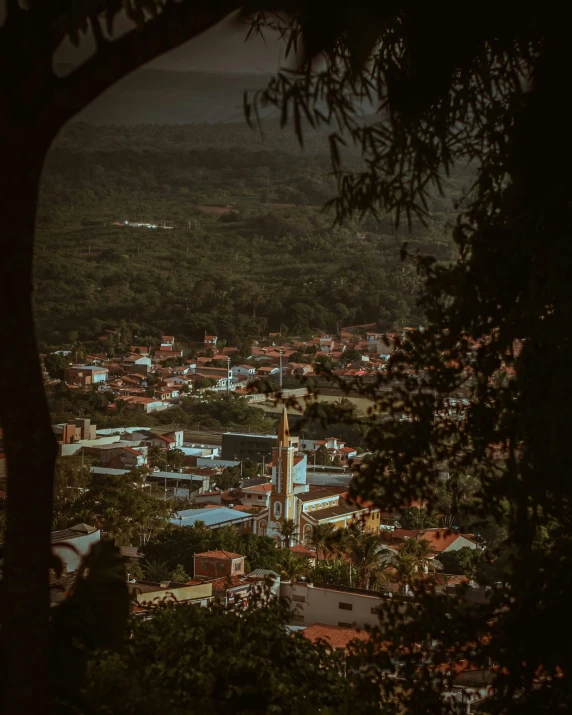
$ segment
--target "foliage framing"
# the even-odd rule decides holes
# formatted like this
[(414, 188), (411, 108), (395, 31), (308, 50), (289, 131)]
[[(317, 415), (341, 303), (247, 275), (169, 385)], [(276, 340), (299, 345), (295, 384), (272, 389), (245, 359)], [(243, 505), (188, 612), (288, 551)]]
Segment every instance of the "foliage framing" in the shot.
[[(570, 428), (570, 339), (566, 336), (571, 317), (570, 260), (570, 133), (564, 122), (563, 80), (571, 62), (557, 17), (538, 9), (523, 14), (489, 4), (460, 8), (386, 3), (374, 7), (357, 2), (319, 23), (309, 22), (307, 12), (290, 21), (259, 15), (254, 32), (278, 27), (294, 52), (302, 41), (312, 57), (296, 72), (280, 72), (264, 91), (244, 100), (249, 121), (268, 105), (280, 108), (283, 126), (292, 118), (300, 143), (307, 128), (334, 124), (329, 143), (339, 194), (333, 203), (338, 222), (351, 215), (389, 211), (399, 220), (425, 219), (428, 191), (440, 188), (440, 178), (455, 164), (472, 164), (476, 178), (466, 195), (453, 231), (459, 254), (453, 266), (438, 266), (430, 257), (403, 253), (404, 259), (414, 261), (425, 282), (421, 302), (428, 325), (402, 342), (377, 386), (361, 389), (376, 398), (376, 410), (389, 416), (382, 429), (369, 432), (375, 458), (361, 468), (353, 482), (353, 493), (386, 508), (434, 498), (439, 471), (447, 464), (453, 499), (467, 473), (478, 478), (479, 487), (473, 505), (473, 517), (490, 516), (507, 527), (508, 537), (502, 548), (514, 554), (506, 583), (498, 586), (488, 607), (470, 609), (424, 594), (410, 624), (384, 630), (397, 644), (433, 639), (432, 664), (423, 666), (414, 658), (404, 673), (412, 690), (399, 696), (411, 712), (440, 712), (444, 704), (427, 696), (444, 684), (435, 682), (435, 666), (464, 655), (477, 667), (498, 666), (495, 683), (499, 712), (554, 712), (571, 704), (567, 639), (559, 626), (571, 594), (566, 574), (572, 559), (569, 482), (563, 477), (570, 465), (566, 436)], [(348, 141), (361, 148), (365, 165), (361, 173), (344, 172), (341, 149)], [(448, 396), (460, 393), (470, 397), (464, 420), (446, 410)], [(358, 102), (370, 101), (377, 113), (373, 120), (362, 118)], [(390, 394), (376, 392), (383, 383), (393, 385)]]

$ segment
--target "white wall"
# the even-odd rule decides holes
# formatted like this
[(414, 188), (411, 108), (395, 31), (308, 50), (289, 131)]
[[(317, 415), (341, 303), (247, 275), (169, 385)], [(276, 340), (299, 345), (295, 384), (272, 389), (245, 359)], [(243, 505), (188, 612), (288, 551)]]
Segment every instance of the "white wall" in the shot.
[[(283, 582), (280, 587), (280, 597), (289, 599), (294, 610), (294, 616), (290, 622), (295, 625), (311, 625), (317, 622), (329, 625), (338, 625), (343, 622), (359, 628), (378, 625), (379, 621), (376, 609), (385, 602), (384, 598), (374, 595), (336, 590), (335, 587), (327, 588), (316, 587), (311, 584)], [(351, 610), (340, 608), (340, 603), (351, 605)]]

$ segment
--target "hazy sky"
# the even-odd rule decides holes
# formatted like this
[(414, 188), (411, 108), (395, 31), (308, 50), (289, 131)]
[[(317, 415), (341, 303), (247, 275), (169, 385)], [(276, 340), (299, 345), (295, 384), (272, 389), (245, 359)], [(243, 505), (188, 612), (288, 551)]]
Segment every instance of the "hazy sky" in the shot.
[[(265, 42), (259, 38), (252, 39), (246, 44), (244, 40), (248, 27), (240, 28), (231, 20), (227, 20), (186, 44), (161, 57), (146, 66), (150, 67), (173, 70), (186, 70), (223, 73), (273, 73), (279, 67), (283, 58), (282, 46), (275, 40), (269, 39)], [(57, 53), (56, 62), (78, 63), (93, 51), (93, 45), (88, 41), (83, 41), (79, 50), (74, 48), (68, 40)]]

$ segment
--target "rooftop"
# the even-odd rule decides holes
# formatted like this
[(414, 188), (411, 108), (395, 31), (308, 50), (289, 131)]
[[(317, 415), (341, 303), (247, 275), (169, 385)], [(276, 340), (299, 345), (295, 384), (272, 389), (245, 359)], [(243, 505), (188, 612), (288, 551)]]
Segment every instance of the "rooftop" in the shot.
[(342, 487), (325, 487), (322, 488), (302, 493), (296, 495), (298, 499), (304, 503), (337, 496), (347, 490)]
[(321, 641), (326, 641), (332, 648), (347, 650), (349, 644), (356, 639), (362, 641), (367, 641), (371, 638), (367, 632), (352, 628), (316, 623), (302, 630), (303, 636), (314, 643)]
[(204, 558), (208, 558), (225, 559), (232, 560), (240, 558), (243, 558), (243, 556), (239, 554), (233, 552), (229, 552), (222, 550), (213, 550), (211, 551), (203, 552), (195, 554), (195, 556), (199, 556)]
[(235, 509), (230, 509), (226, 507), (211, 509), (194, 509), (182, 510), (170, 519), (171, 523), (182, 526), (187, 526), (194, 525), (199, 522), (203, 522), (207, 528), (215, 528), (224, 524), (229, 524), (233, 522), (238, 523), (252, 519), (252, 515)]

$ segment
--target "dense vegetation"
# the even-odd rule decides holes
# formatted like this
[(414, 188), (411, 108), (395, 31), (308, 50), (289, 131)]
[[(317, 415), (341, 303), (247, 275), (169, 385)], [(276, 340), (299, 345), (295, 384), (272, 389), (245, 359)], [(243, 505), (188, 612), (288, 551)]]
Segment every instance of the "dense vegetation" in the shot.
[[(419, 282), (412, 264), (400, 260), (397, 240), (388, 221), (348, 221), (342, 226), (332, 227), (333, 216), (318, 209), (335, 194), (327, 155), (306, 156), (278, 149), (272, 134), (262, 149), (253, 139), (231, 148), (222, 144), (223, 127), (177, 127), (95, 128), (82, 124), (72, 125), (51, 151), (44, 176), (35, 260), (36, 318), (39, 339), (51, 345), (66, 343), (73, 332), (86, 341), (124, 320), (138, 340), (168, 332), (179, 339), (198, 340), (208, 329), (234, 345), (269, 330), (306, 334), (314, 330), (335, 330), (337, 325), (375, 321), (383, 328), (424, 321), (415, 303)], [(452, 199), (460, 189), (460, 178), (449, 183), (449, 197), (434, 200), (434, 214), (427, 229), (416, 228), (409, 249), (447, 259), (453, 254), (443, 227), (453, 215)], [(117, 227), (109, 224), (115, 221), (167, 222), (174, 230)], [(231, 213), (207, 213), (209, 208), (233, 206)], [(230, 124), (229, 134), (241, 133)]]

